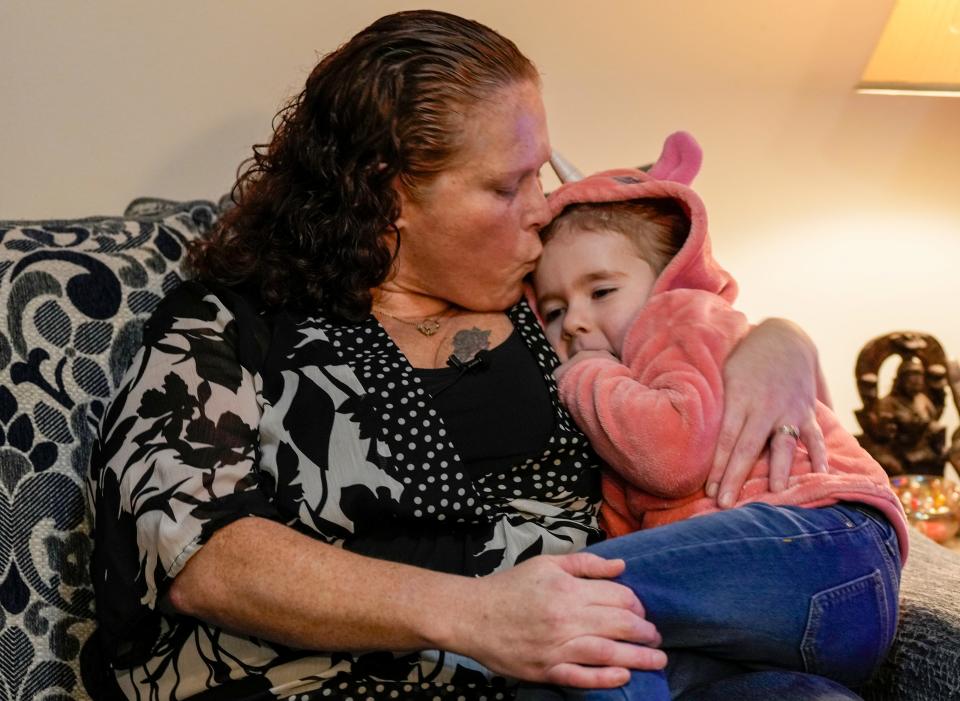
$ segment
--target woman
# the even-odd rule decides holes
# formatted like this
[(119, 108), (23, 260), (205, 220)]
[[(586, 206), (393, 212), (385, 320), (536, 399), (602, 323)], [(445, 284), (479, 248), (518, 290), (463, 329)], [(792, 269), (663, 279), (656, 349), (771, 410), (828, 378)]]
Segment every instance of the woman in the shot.
[[(103, 420), (90, 474), (97, 513), (94, 567), (101, 640), (124, 694), (130, 698), (510, 698), (503, 677), (587, 688), (619, 687), (634, 670), (657, 670), (667, 663), (658, 634), (633, 591), (613, 581), (625, 563), (577, 551), (603, 537), (596, 525), (597, 459), (558, 403), (551, 373), (557, 361), (521, 296), (522, 281), (541, 251), (537, 232), (548, 217), (538, 173), (550, 153), (537, 72), (513, 44), (484, 26), (446, 14), (423, 11), (385, 16), (321, 61), (280, 119), (274, 138), (240, 177), (235, 193), (238, 204), (191, 257), (198, 281), (185, 284), (165, 300), (146, 327), (143, 348)], [(820, 441), (812, 411), (817, 357), (807, 338), (784, 321), (761, 324), (732, 356), (725, 376), (743, 403), (730, 406), (716, 472), (721, 493), (739, 488), (753, 459), (779, 424), (796, 424), (808, 445)], [(794, 441), (777, 433), (773, 459), (788, 467)]]

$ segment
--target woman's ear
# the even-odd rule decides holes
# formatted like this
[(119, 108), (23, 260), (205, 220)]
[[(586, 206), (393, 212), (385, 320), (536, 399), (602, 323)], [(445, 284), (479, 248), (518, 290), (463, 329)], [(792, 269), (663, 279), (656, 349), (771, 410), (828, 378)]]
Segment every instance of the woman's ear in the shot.
[(402, 230), (407, 227), (408, 223), (406, 215), (408, 215), (413, 204), (413, 199), (411, 194), (399, 175), (392, 180), (391, 186), (396, 194), (399, 212), (397, 217), (393, 223), (397, 230)]

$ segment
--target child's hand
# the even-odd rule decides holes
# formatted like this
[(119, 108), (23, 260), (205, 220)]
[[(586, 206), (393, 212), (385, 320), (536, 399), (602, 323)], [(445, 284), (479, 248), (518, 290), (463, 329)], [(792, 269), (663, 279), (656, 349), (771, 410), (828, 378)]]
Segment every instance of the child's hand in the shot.
[(554, 378), (558, 384), (564, 375), (576, 364), (585, 360), (595, 358), (612, 360), (619, 363), (619, 361), (613, 354), (606, 350), (580, 350), (567, 360), (561, 363), (554, 371)]

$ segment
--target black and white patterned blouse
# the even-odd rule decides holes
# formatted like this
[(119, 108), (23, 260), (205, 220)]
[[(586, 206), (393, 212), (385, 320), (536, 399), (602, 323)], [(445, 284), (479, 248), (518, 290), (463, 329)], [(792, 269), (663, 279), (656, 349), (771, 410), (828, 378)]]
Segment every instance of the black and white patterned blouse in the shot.
[[(183, 284), (162, 303), (146, 327), (144, 344), (102, 419), (89, 477), (96, 515), (93, 571), (101, 638), (125, 696), (132, 699), (314, 699), (511, 698), (510, 685), (470, 659), (436, 650), (400, 654), (299, 651), (227, 632), (194, 619), (163, 614), (156, 607), (173, 578), (215, 530), (251, 513), (286, 523), (325, 542), (360, 552), (377, 542), (375, 555), (475, 576), (502, 570), (538, 553), (570, 553), (599, 538), (595, 515), (599, 499), (597, 459), (559, 402), (551, 373), (557, 362), (528, 306), (522, 301), (508, 313), (546, 382), (555, 417), (545, 449), (507, 469), (470, 475), (420, 378), (373, 316), (355, 325), (285, 312), (262, 316), (237, 293), (192, 282)], [(437, 534), (426, 549), (402, 545), (424, 534)], [(396, 533), (397, 548), (384, 547), (384, 533)], [(409, 554), (427, 550), (425, 562)]]

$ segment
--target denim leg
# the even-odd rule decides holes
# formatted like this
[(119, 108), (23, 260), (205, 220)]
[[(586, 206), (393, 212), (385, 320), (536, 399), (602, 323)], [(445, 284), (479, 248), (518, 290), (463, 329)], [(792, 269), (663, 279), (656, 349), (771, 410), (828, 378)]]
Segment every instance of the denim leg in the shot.
[(664, 649), (686, 649), (760, 669), (769, 667), (823, 674), (851, 687), (863, 683), (882, 659), (892, 640), (896, 625), (900, 562), (894, 562), (896, 538), (886, 519), (870, 517), (869, 511), (843, 505), (813, 509), (755, 504), (609, 540), (588, 549), (607, 558), (623, 557), (628, 567), (619, 580), (634, 590), (663, 637)]
[(845, 687), (823, 677), (791, 671), (772, 670), (738, 674), (692, 690), (677, 697), (678, 701), (769, 701), (862, 701), (861, 697)]
[(627, 685), (610, 689), (586, 689), (551, 687), (524, 685), (519, 688), (515, 697), (516, 701), (632, 701), (639, 698), (645, 701), (669, 701), (672, 697), (664, 672), (633, 671)]
[[(827, 676), (847, 686), (857, 686), (867, 679), (891, 643), (896, 625), (899, 572), (896, 538), (889, 523), (866, 510), (846, 505), (813, 509), (752, 504), (744, 507), (696, 518), (603, 542), (587, 549), (606, 558), (624, 558), (628, 569), (617, 579), (634, 590), (663, 637), (663, 647), (673, 660), (690, 651), (727, 663), (741, 675), (743, 670), (781, 669)], [(720, 684), (715, 675), (700, 679), (696, 667), (679, 675), (671, 662), (666, 672), (673, 697), (695, 688), (706, 694), (705, 684)], [(784, 675), (777, 680), (794, 690), (797, 699), (831, 698), (816, 690), (805, 696), (801, 676)], [(770, 681), (778, 678), (743, 675), (742, 684)], [(557, 698), (616, 699), (624, 696), (572, 696)]]
[(634, 672), (628, 684), (612, 690), (531, 687), (522, 687), (517, 694), (516, 701), (666, 701), (673, 698), (679, 701), (785, 701), (862, 701), (861, 697), (845, 687), (824, 677), (787, 670), (771, 670), (759, 672), (739, 672), (699, 686), (679, 695), (673, 695), (668, 688), (662, 673)]

